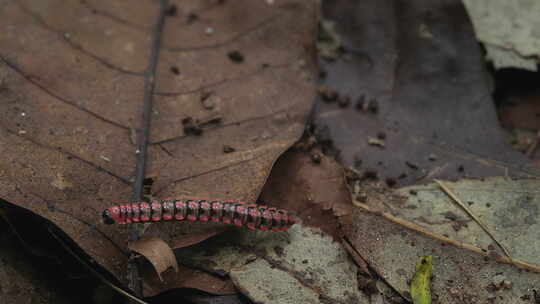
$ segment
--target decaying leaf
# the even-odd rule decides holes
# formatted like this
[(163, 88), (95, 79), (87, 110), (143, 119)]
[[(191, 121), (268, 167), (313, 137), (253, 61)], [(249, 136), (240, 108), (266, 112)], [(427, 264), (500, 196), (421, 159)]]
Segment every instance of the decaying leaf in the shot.
[(465, 0), (464, 3), (475, 27), (475, 33), (479, 40), (485, 45), (488, 58), (492, 61), (495, 68), (499, 69), (511, 67), (536, 71), (537, 69), (538, 59), (535, 57), (540, 46), (540, 37), (535, 33), (535, 29), (540, 25), (537, 17), (540, 12), (540, 5), (534, 1), (522, 1), (512, 2), (496, 0), (497, 1), (475, 1)]
[(272, 234), (261, 232), (238, 231), (238, 233), (224, 234), (219, 238), (214, 238), (203, 243), (177, 250), (177, 255), (185, 263), (222, 276), (229, 275), (236, 286), (253, 301), (259, 303), (296, 303), (293, 301), (311, 301), (310, 303), (344, 302), (367, 303), (367, 299), (358, 291), (357, 269), (339, 243), (324, 234), (319, 229), (309, 228), (297, 223), (287, 231)]
[[(449, 180), (470, 176), (477, 177), (498, 176), (523, 177), (540, 176), (539, 171), (521, 154), (508, 145), (506, 135), (500, 128), (495, 109), (488, 73), (469, 18), (461, 1), (409, 1), (405, 4), (389, 0), (348, 1), (323, 1), (323, 18), (333, 21), (346, 55), (330, 63), (320, 61), (326, 76), (322, 83), (340, 96), (346, 96), (353, 101), (350, 107), (340, 107), (338, 102), (318, 102), (314, 116), (317, 138), (327, 144), (326, 149), (338, 155), (342, 164), (362, 172), (376, 172), (380, 179), (396, 186), (410, 185), (436, 178)], [(384, 135), (384, 149), (372, 143), (378, 134)], [(374, 111), (368, 110), (370, 103)]]
[[(410, 229), (406, 229), (401, 225), (386, 220), (379, 215), (360, 211), (353, 212), (354, 224), (345, 226), (347, 237), (353, 246), (376, 272), (397, 291), (404, 297), (409, 297), (409, 286), (408, 281), (414, 274), (414, 269), (404, 265), (413, 265), (418, 257), (428, 253), (433, 256), (433, 264), (437, 266), (436, 279), (432, 281), (432, 287), (431, 291), (433, 298), (437, 298), (438, 302), (444, 304), (467, 303), (480, 303), (496, 297), (505, 303), (519, 302), (523, 296), (531, 294), (531, 287), (540, 285), (540, 275), (532, 271), (526, 271), (507, 263), (500, 263), (496, 259), (447, 243)], [(493, 285), (493, 278), (501, 272), (512, 285), (512, 289), (496, 289)]]
[[(263, 1), (169, 1), (170, 7), (159, 7), (168, 1), (139, 1), (135, 7), (131, 1), (94, 1), (66, 2), (58, 0), (34, 1), (6, 1), (1, 5), (0, 60), (0, 154), (0, 198), (42, 215), (59, 227), (96, 261), (125, 283), (127, 254), (127, 226), (105, 226), (101, 221), (101, 212), (111, 205), (127, 201), (131, 198), (137, 156), (142, 152), (134, 142), (142, 133), (143, 101), (153, 97), (147, 171), (155, 177), (150, 194), (157, 198), (191, 196), (255, 201), (275, 159), (301, 135), (316, 92), (311, 80), (315, 69), (312, 55), (317, 27), (318, 5), (316, 1), (289, 0), (270, 5)], [(177, 237), (199, 232), (190, 225), (172, 225), (151, 224), (145, 236), (161, 238), (171, 246)], [(213, 95), (213, 107), (205, 106), (200, 102), (209, 91)], [(223, 145), (235, 147), (235, 153), (223, 153)], [(231, 53), (242, 54), (241, 62), (231, 57)], [(167, 13), (173, 6), (175, 14)], [(193, 121), (189, 127), (182, 122)], [(157, 25), (164, 23), (163, 32)]]
[[(339, 218), (345, 229), (345, 237), (364, 260), (404, 297), (408, 297), (409, 285), (406, 281), (414, 274), (403, 265), (414, 263), (418, 256), (431, 255), (437, 268), (437, 279), (432, 282), (432, 295), (441, 303), (477, 303), (496, 297), (508, 303), (521, 301), (521, 297), (530, 293), (530, 287), (540, 284), (539, 252), (536, 234), (538, 219), (537, 209), (538, 187), (536, 180), (513, 180), (502, 178), (491, 178), (480, 180), (463, 180), (456, 182), (444, 182), (468, 207), (477, 217), (481, 218), (493, 236), (488, 234), (436, 184), (412, 186), (393, 191), (382, 188), (362, 191), (372, 194), (363, 202), (354, 201), (355, 205), (361, 208), (348, 217)], [(506, 257), (496, 244), (494, 238), (501, 242), (509, 251), (511, 258)], [(506, 284), (495, 283), (498, 274), (505, 274)], [(361, 187), (369, 188), (374, 186), (365, 184)]]
[[(325, 78), (322, 83), (336, 96), (345, 96), (353, 100), (351, 107), (341, 107), (338, 102), (318, 102), (314, 116), (315, 133), (318, 140), (325, 144), (324, 150), (337, 156), (341, 163), (359, 173), (359, 183), (352, 186), (354, 205), (361, 209), (339, 219), (344, 229), (344, 239), (364, 261), (399, 293), (410, 300), (408, 281), (415, 271), (403, 266), (415, 264), (417, 257), (431, 255), (437, 268), (437, 279), (432, 282), (432, 297), (440, 303), (481, 303), (496, 300), (502, 303), (520, 303), (523, 297), (532, 295), (530, 290), (540, 282), (540, 275), (534, 271), (538, 262), (537, 238), (530, 234), (538, 230), (533, 222), (523, 223), (537, 204), (501, 193), (505, 187), (498, 183), (483, 190), (472, 187), (467, 195), (460, 191), (458, 184), (449, 184), (463, 201), (479, 201), (466, 196), (484, 196), (483, 204), (470, 206), (509, 250), (513, 260), (506, 259), (491, 237), (434, 185), (423, 185), (426, 191), (413, 187), (393, 191), (391, 187), (401, 187), (430, 181), (434, 178), (457, 180), (469, 177), (505, 176), (511, 178), (539, 176), (537, 168), (523, 155), (513, 151), (499, 125), (491, 98), (492, 90), (471, 24), (461, 1), (410, 1), (405, 5), (397, 1), (367, 1), (323, 2), (323, 18), (333, 21), (346, 55), (330, 63), (322, 61)], [(383, 134), (385, 149), (369, 144), (369, 138), (378, 137)], [(516, 190), (503, 192), (511, 194), (537, 192), (520, 183)], [(494, 278), (501, 272), (511, 284), (494, 284)], [(503, 208), (512, 208), (513, 212), (503, 212)], [(495, 288), (509, 285), (513, 288)], [(499, 194), (504, 200), (496, 201)], [(511, 218), (502, 214), (514, 214)]]
[[(512, 180), (501, 177), (494, 177), (480, 180), (466, 179), (455, 182), (443, 182), (451, 189), (476, 217), (480, 218), (490, 232), (489, 234), (469, 215), (461, 208), (454, 203), (452, 198), (439, 188), (437, 184), (430, 184), (407, 187), (397, 191), (399, 195), (407, 196), (406, 200), (398, 205), (392, 202), (388, 202), (400, 218), (417, 224), (442, 237), (447, 237), (463, 245), (471, 245), (493, 255), (504, 257), (505, 253), (497, 244), (495, 240), (507, 248), (512, 259), (518, 262), (529, 264), (530, 268), (540, 270), (540, 244), (536, 243), (537, 233), (540, 229), (540, 196), (538, 192), (540, 184), (536, 179), (520, 180)], [(411, 195), (411, 191), (416, 195)]]
[(176, 260), (175, 256), (171, 248), (162, 240), (158, 238), (143, 238), (129, 244), (129, 249), (138, 253), (144, 256), (153, 265), (156, 272), (160, 279), (163, 281), (162, 274), (170, 268), (172, 268), (178, 273), (178, 264)]
[(150, 296), (154, 296), (160, 294), (162, 290), (170, 290), (182, 288), (188, 288), (204, 292), (213, 295), (230, 295), (237, 294), (238, 292), (229, 278), (223, 278), (216, 275), (205, 272), (180, 265), (177, 272), (173, 271), (167, 271), (162, 274), (163, 280), (162, 280), (154, 273), (156, 272), (153, 266), (149, 263), (143, 263), (140, 268), (141, 273), (145, 279), (143, 283), (143, 290), (145, 295)]

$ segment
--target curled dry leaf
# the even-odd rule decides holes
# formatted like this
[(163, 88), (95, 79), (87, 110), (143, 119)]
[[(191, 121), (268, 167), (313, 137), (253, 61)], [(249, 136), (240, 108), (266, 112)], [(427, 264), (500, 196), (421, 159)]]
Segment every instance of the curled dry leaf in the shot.
[(154, 267), (161, 281), (163, 281), (162, 275), (167, 269), (172, 268), (178, 273), (178, 264), (172, 249), (162, 240), (158, 238), (143, 238), (129, 244), (129, 249), (138, 253), (144, 256)]
[(145, 279), (143, 283), (143, 290), (145, 295), (150, 296), (158, 295), (162, 289), (168, 290), (189, 288), (214, 295), (228, 295), (237, 294), (237, 291), (230, 279), (221, 277), (213, 274), (179, 265), (178, 272), (168, 271), (162, 274), (163, 280), (156, 276), (154, 267), (149, 263), (143, 263), (140, 270), (141, 274)]

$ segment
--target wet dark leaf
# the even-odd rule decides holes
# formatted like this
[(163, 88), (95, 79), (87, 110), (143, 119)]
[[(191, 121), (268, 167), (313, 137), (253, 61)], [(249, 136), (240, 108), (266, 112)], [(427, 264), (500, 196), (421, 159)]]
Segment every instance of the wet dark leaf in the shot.
[[(318, 102), (315, 119), (318, 138), (326, 144), (327, 150), (337, 155), (343, 164), (363, 172), (368, 171), (377, 172), (380, 180), (393, 179), (395, 185), (400, 186), (436, 178), (453, 179), (467, 176), (478, 177), (497, 175), (522, 176), (538, 176), (539, 172), (523, 155), (513, 150), (499, 125), (491, 96), (492, 89), (479, 46), (461, 1), (414, 1), (410, 2), (382, 1), (340, 1), (324, 2), (323, 12), (328, 21), (334, 21), (345, 54), (333, 62), (322, 61), (322, 68), (326, 71), (325, 85), (341, 95), (350, 96), (355, 103), (354, 107), (341, 108), (335, 103)], [(385, 133), (384, 146), (369, 139)]]

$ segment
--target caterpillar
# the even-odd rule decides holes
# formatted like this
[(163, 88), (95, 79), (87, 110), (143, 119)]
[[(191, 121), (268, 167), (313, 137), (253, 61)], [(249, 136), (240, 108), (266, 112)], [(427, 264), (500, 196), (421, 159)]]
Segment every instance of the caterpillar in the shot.
[(126, 203), (113, 206), (105, 209), (102, 214), (104, 224), (120, 224), (144, 222), (155, 222), (176, 220), (193, 222), (197, 221), (204, 222), (216, 222), (226, 224), (230, 224), (241, 227), (244, 226), (252, 230), (271, 231), (281, 231), (286, 230), (297, 222), (297, 218), (291, 215), (287, 210), (255, 204), (249, 204), (245, 202), (237, 201), (225, 201), (201, 199), (176, 199), (168, 198), (160, 201), (154, 200), (150, 203), (144, 202)]

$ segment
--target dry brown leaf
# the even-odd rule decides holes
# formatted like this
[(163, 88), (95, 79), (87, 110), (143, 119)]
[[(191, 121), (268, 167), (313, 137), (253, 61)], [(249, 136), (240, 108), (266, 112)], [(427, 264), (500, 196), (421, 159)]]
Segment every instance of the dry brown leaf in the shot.
[(148, 296), (153, 296), (159, 294), (163, 289), (168, 290), (183, 288), (191, 288), (211, 294), (216, 295), (230, 295), (238, 293), (230, 279), (217, 276), (206, 272), (193, 269), (180, 265), (178, 272), (168, 271), (162, 274), (163, 278), (163, 282), (159, 277), (155, 275), (154, 267), (149, 263), (144, 263), (141, 266), (141, 273), (146, 279), (143, 285), (144, 294)]
[[(289, 0), (270, 5), (263, 1), (238, 0), (232, 1), (170, 1), (163, 19), (158, 1), (140, 1), (135, 7), (131, 1), (94, 1), (66, 2), (58, 0), (30, 1), (7, 1), (2, 6), (0, 41), (0, 134), (0, 197), (47, 218), (64, 231), (95, 260), (122, 282), (126, 284), (127, 226), (105, 226), (101, 221), (101, 211), (113, 204), (128, 201), (133, 194), (133, 184), (138, 150), (133, 141), (141, 134), (144, 96), (153, 97), (147, 173), (155, 177), (151, 193), (155, 198), (191, 196), (255, 201), (275, 159), (301, 136), (316, 91), (310, 81), (315, 66), (312, 54), (317, 25), (318, 7), (316, 2)], [(177, 237), (200, 233), (200, 225), (171, 224), (151, 224), (144, 236), (161, 238), (171, 246)], [(198, 136), (181, 123), (189, 117), (202, 132)], [(158, 20), (164, 20), (163, 33), (155, 30)], [(208, 93), (213, 103), (212, 107), (202, 103)], [(234, 153), (223, 153), (223, 145), (234, 147)], [(234, 60), (233, 52), (240, 52), (244, 61)], [(150, 67), (157, 63), (155, 74)]]
[(309, 152), (293, 149), (288, 151), (280, 157), (273, 169), (261, 193), (261, 200), (273, 206), (289, 209), (297, 214), (302, 220), (304, 225), (318, 227), (328, 234), (338, 237), (338, 230), (337, 217), (350, 214), (352, 207), (344, 179), (343, 169), (335, 160), (322, 154), (318, 148), (312, 148)]
[(514, 98), (518, 102), (502, 106), (498, 111), (499, 118), (503, 126), (507, 128), (518, 128), (534, 130), (536, 131), (540, 129), (540, 120), (537, 118), (540, 113), (540, 107), (539, 98), (531, 94), (533, 96), (520, 96), (518, 92)]
[(177, 238), (173, 243), (173, 249), (181, 248), (193, 245), (199, 243), (220, 233), (226, 230), (227, 229), (226, 227), (222, 227), (220, 226), (213, 230), (209, 230), (202, 233), (194, 234), (190, 235), (186, 235), (182, 237)]

